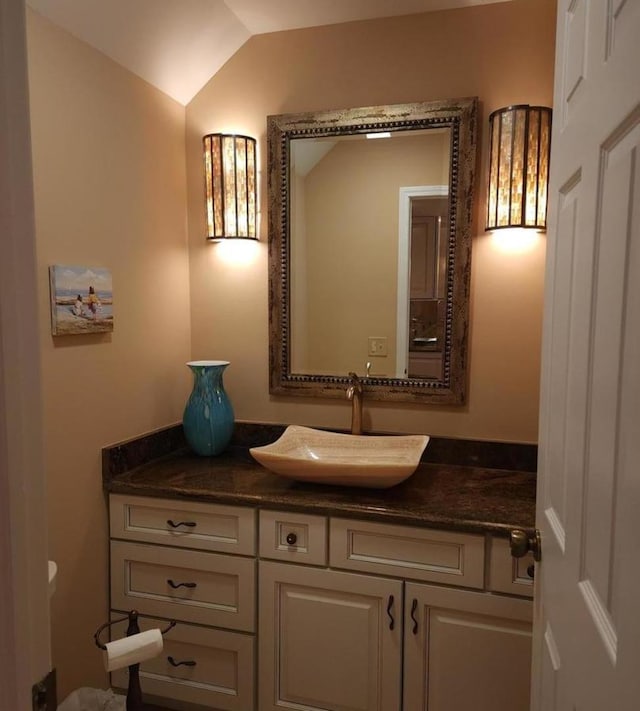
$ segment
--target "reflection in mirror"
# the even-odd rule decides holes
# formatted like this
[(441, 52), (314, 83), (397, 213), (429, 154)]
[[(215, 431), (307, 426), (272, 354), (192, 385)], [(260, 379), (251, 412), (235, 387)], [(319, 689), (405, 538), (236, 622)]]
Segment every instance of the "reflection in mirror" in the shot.
[(342, 397), (350, 370), (365, 376), (368, 362), (370, 378), (364, 382), (368, 398), (458, 403), (464, 400), (471, 201), (475, 139), (475, 99), (269, 117), (270, 285), (270, 356), (272, 393)]
[[(398, 343), (401, 339), (406, 340), (409, 356), (398, 361), (398, 377), (443, 379), (443, 347), (445, 324), (446, 276), (449, 236), (443, 225), (447, 224), (449, 209), (448, 197), (433, 197), (412, 197), (410, 203), (410, 255), (409, 298), (409, 324), (408, 333), (398, 331)], [(398, 312), (398, 323), (404, 325), (399, 312), (406, 306), (399, 293)]]

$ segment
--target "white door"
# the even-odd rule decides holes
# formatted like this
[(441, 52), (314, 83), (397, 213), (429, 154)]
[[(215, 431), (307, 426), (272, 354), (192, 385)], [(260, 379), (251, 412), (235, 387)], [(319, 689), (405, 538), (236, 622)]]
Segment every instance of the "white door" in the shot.
[(50, 671), (49, 616), (45, 489), (42, 452), (40, 376), (35, 239), (28, 103), (24, 0), (0, 0), (0, 377), (0, 708), (22, 711), (32, 708), (31, 687)]
[(540, 467), (537, 521), (542, 533), (542, 561), (537, 578), (537, 603), (534, 639), (533, 711), (625, 711), (640, 708), (640, 558), (636, 535), (640, 512), (640, 4), (637, 0), (559, 0), (551, 173), (546, 299), (540, 432)]

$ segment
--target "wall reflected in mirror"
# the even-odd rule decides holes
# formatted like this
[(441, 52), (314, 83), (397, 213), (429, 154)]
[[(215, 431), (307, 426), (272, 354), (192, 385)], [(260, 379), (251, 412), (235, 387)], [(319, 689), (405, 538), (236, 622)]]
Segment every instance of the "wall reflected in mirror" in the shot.
[(433, 128), (424, 130), (398, 131), (383, 139), (369, 140), (363, 135), (291, 138), (289, 172), (290, 208), (290, 361), (292, 374), (322, 374), (342, 376), (351, 371), (364, 375), (367, 362), (371, 363), (370, 375), (388, 378), (442, 378), (444, 328), (450, 225), (449, 187), (451, 156), (451, 128)]

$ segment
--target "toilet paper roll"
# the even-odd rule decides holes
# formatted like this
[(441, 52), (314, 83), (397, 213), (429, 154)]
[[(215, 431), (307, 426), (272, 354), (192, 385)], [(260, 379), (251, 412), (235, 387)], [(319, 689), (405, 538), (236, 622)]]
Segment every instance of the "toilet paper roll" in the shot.
[(105, 670), (109, 672), (147, 660), (161, 654), (163, 647), (162, 634), (158, 628), (139, 633), (105, 644), (104, 659)]

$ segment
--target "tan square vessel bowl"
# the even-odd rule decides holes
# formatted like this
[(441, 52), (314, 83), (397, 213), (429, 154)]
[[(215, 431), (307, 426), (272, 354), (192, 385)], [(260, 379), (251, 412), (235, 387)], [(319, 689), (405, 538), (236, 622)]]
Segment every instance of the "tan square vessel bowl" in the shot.
[(288, 427), (279, 439), (271, 444), (250, 449), (252, 456), (260, 463), (272, 472), (291, 479), (324, 484), (373, 488), (388, 488), (402, 482), (414, 473), (430, 438), (426, 435), (376, 436), (341, 434), (293, 425)]

